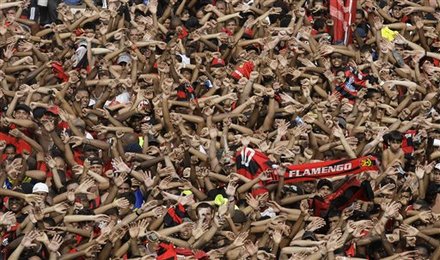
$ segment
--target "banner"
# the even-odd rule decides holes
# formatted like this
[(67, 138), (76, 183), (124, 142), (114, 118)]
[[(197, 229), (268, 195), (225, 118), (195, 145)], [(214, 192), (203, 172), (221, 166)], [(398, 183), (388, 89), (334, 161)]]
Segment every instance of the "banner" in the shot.
[[(335, 160), (322, 162), (301, 164), (302, 165), (294, 165), (288, 166), (285, 176), (284, 183), (293, 183), (313, 180), (338, 176), (351, 175), (358, 174), (365, 171), (378, 170), (377, 159), (373, 156), (366, 156), (354, 159), (349, 159)], [(272, 177), (273, 181), (279, 180), (279, 176), (274, 173), (273, 172)]]
[[(366, 156), (354, 159), (347, 159), (335, 160), (313, 163), (309, 163), (298, 165), (289, 165), (285, 175), (284, 183), (294, 183), (338, 176), (351, 175), (355, 175), (365, 171), (378, 170), (377, 159), (373, 156)], [(276, 168), (276, 164), (269, 159), (265, 154), (258, 150), (247, 147), (236, 152), (235, 158), (237, 173), (244, 176), (249, 179), (253, 179), (259, 175), (263, 171), (274, 169)], [(279, 176), (271, 170), (271, 175), (272, 181), (268, 181), (265, 183), (271, 183), (279, 180)]]
[(330, 14), (333, 19), (333, 23), (334, 23), (333, 27), (334, 31), (333, 36), (333, 43), (343, 43), (346, 45), (352, 41), (351, 31), (350, 27), (354, 20), (356, 15), (357, 0), (346, 0), (344, 4), (344, 0), (330, 0)]

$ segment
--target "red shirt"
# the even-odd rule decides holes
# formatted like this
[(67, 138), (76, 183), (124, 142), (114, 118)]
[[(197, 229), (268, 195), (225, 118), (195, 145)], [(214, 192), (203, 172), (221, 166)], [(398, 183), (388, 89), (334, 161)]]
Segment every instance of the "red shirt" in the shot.
[(20, 154), (24, 152), (22, 151), (26, 151), (30, 153), (32, 150), (31, 146), (28, 143), (21, 139), (16, 138), (10, 135), (0, 132), (0, 140), (2, 140), (6, 141), (7, 144), (11, 144), (15, 146), (16, 148), (17, 153)]

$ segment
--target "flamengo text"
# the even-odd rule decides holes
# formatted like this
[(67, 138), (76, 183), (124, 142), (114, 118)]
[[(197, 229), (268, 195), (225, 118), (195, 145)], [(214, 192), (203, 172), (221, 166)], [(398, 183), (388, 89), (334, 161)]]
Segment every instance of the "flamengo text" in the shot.
[(347, 163), (347, 164), (320, 167), (309, 169), (305, 169), (304, 171), (298, 170), (290, 170), (288, 173), (288, 177), (300, 177), (316, 175), (344, 171), (352, 169), (352, 165), (351, 163)]

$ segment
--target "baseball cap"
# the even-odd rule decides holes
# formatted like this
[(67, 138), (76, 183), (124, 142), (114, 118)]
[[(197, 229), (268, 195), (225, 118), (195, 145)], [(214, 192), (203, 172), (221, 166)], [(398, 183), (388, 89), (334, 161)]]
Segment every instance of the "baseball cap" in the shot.
[(103, 160), (101, 158), (95, 157), (91, 157), (93, 158), (89, 158), (90, 164), (91, 165), (97, 165), (95, 164), (103, 165)]
[(51, 113), (55, 115), (58, 115), (59, 113), (59, 107), (54, 105), (55, 106), (50, 106), (46, 111), (46, 113)]
[(49, 191), (48, 186), (44, 183), (40, 182), (35, 184), (32, 190), (32, 193), (43, 192), (44, 192), (48, 193)]
[(221, 58), (213, 58), (212, 63), (211, 61), (211, 66), (214, 67), (221, 67), (225, 66), (225, 61)]
[(125, 64), (130, 64), (131, 62), (131, 58), (129, 54), (127, 53), (122, 53), (119, 57), (117, 61), (118, 65), (119, 64), (123, 62), (127, 63)]
[(30, 115), (31, 111), (31, 108), (25, 104), (19, 104), (15, 107), (14, 111), (21, 110), (23, 110), (29, 113)]

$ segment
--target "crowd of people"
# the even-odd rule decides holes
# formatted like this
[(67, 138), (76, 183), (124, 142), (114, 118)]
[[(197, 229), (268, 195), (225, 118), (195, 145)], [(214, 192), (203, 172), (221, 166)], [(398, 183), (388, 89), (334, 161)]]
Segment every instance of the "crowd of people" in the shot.
[[(330, 259), (440, 259), (440, 90), (440, 1), (432, 0), (248, 0), (27, 0), (19, 1), (1, 0), (0, 5), (0, 211), (1, 259)], [(332, 165), (341, 160), (349, 166), (314, 169), (315, 165)], [(352, 169), (351, 162), (358, 159), (370, 170)], [(322, 173), (349, 170), (351, 174), (326, 175)], [(344, 39), (339, 38), (342, 19)], [(354, 4), (354, 11), (347, 7), (348, 3)]]

